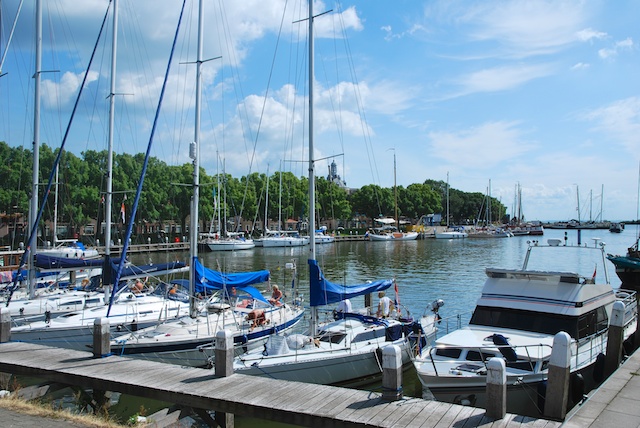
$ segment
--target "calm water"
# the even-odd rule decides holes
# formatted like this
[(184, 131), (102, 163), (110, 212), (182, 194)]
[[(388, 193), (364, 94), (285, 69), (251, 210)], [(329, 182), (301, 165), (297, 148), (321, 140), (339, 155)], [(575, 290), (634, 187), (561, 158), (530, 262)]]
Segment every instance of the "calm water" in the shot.
[[(529, 241), (536, 239), (544, 243), (551, 238), (565, 239), (569, 245), (578, 245), (578, 232), (574, 230), (549, 230), (541, 237), (521, 237), (486, 239), (442, 240), (429, 239), (403, 242), (343, 242), (316, 246), (317, 258), (327, 279), (335, 283), (358, 284), (371, 280), (396, 278), (402, 305), (415, 319), (426, 311), (433, 300), (442, 299), (446, 302), (440, 313), (446, 320), (464, 312), (461, 322), (466, 323), (484, 284), (486, 267), (521, 268)], [(308, 292), (308, 247), (292, 248), (258, 248), (230, 253), (225, 252), (201, 253), (200, 257), (206, 267), (227, 272), (269, 269), (272, 273), (272, 283), (283, 284), (290, 293), (293, 276), (292, 270), (285, 269), (285, 264), (293, 262), (297, 265), (296, 284), (307, 301)], [(575, 271), (591, 276), (595, 270), (599, 281), (603, 280), (605, 271), (599, 251), (565, 251), (560, 247), (558, 253), (534, 252), (531, 257), (529, 267), (540, 270)], [(603, 230), (581, 230), (580, 235), (581, 245), (594, 246), (594, 237), (606, 244), (606, 253), (626, 254), (627, 248), (636, 241), (638, 225), (628, 225), (622, 233), (618, 234)], [(410, 368), (405, 374), (404, 383), (405, 396), (421, 396), (421, 388), (414, 369)], [(150, 259), (159, 262), (177, 258), (174, 252), (160, 257), (155, 253), (133, 260), (142, 263)], [(611, 263), (607, 261), (606, 266), (613, 287), (620, 287), (620, 282)], [(237, 426), (253, 426), (256, 421), (237, 418)], [(364, 298), (351, 300), (355, 308), (364, 306)], [(379, 389), (379, 383), (365, 387), (371, 390)], [(177, 259), (188, 260), (188, 254), (180, 254)]]
[[(414, 317), (420, 316), (434, 299), (443, 299), (446, 305), (440, 310), (443, 317), (473, 310), (484, 283), (486, 267), (521, 268), (529, 241), (536, 239), (543, 242), (551, 238), (564, 239), (566, 231), (568, 244), (578, 244), (578, 232), (547, 229), (542, 237), (521, 237), (486, 239), (440, 240), (430, 239), (402, 242), (342, 242), (316, 246), (317, 258), (326, 278), (334, 283), (357, 284), (371, 280), (395, 278), (398, 284), (401, 303)], [(291, 270), (285, 269), (285, 263), (295, 262), (297, 269), (296, 282), (300, 292), (308, 298), (308, 247), (291, 248), (259, 248), (234, 252), (204, 252), (199, 254), (204, 266), (226, 272), (238, 272), (252, 270), (269, 269), (272, 273), (272, 282), (281, 285), (290, 290), (293, 274)], [(599, 281), (603, 278), (604, 268), (598, 251), (580, 252), (559, 249), (559, 253), (534, 252), (530, 260), (530, 268), (563, 271), (579, 269), (580, 273), (591, 276), (595, 269)], [(594, 246), (593, 238), (598, 238), (606, 244), (606, 253), (626, 254), (626, 249), (636, 241), (638, 225), (628, 225), (621, 234), (612, 233), (607, 230), (581, 230), (581, 245)], [(148, 262), (148, 258), (158, 262), (173, 259), (187, 260), (189, 255), (172, 253), (163, 256), (156, 253), (134, 258), (134, 262)], [(612, 285), (617, 288), (621, 283), (611, 263), (607, 261), (607, 268)], [(353, 301), (354, 307), (362, 307), (365, 301), (361, 298)]]

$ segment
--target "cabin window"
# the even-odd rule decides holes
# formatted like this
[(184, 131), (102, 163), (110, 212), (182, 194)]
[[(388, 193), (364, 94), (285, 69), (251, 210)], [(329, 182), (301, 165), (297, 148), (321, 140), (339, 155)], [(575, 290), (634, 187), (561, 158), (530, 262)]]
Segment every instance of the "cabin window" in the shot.
[(561, 331), (567, 332), (570, 336), (575, 338), (578, 332), (577, 319), (574, 317), (514, 309), (479, 306), (475, 309), (469, 324), (475, 325), (522, 330), (535, 332), (545, 334), (554, 335)]
[(481, 352), (473, 350), (469, 350), (467, 353), (466, 360), (471, 361), (486, 361), (491, 358), (495, 357), (496, 355), (492, 353)]
[(364, 342), (372, 340), (374, 340), (377, 338), (384, 337), (384, 330), (380, 329), (372, 329), (356, 335), (352, 340), (354, 342)]
[(462, 350), (457, 348), (437, 348), (436, 353), (437, 356), (440, 356), (450, 358), (457, 359), (460, 357)]
[(506, 362), (506, 366), (510, 368), (513, 368), (518, 370), (527, 371), (534, 371), (535, 365), (535, 363), (530, 361), (520, 361), (518, 362)]
[(322, 333), (321, 331), (319, 339), (320, 341), (335, 344), (340, 343), (346, 336), (346, 334), (342, 333), (328, 333), (326, 332)]
[(580, 339), (600, 333), (607, 329), (608, 325), (608, 319), (606, 311), (604, 307), (600, 307), (580, 316), (578, 320), (578, 339)]

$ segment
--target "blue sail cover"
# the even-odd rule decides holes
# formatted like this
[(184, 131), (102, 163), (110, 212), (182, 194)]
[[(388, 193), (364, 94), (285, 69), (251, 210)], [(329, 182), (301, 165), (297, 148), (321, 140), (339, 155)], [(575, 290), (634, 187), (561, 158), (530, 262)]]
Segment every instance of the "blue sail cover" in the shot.
[(35, 264), (37, 268), (44, 269), (64, 269), (66, 268), (79, 269), (95, 267), (102, 267), (105, 261), (101, 258), (89, 259), (69, 258), (56, 256), (52, 256), (44, 254), (36, 254), (36, 260)]
[(264, 302), (268, 302), (258, 290), (250, 285), (269, 281), (270, 276), (270, 272), (267, 270), (237, 273), (223, 273), (204, 267), (197, 258), (194, 262), (195, 278), (195, 292), (204, 292), (208, 290), (219, 290), (225, 287), (229, 288), (235, 287), (248, 293), (253, 297)]
[(393, 284), (393, 280), (380, 280), (369, 283), (349, 286), (332, 283), (326, 280), (315, 259), (308, 260), (310, 271), (310, 307), (319, 306), (336, 303), (342, 300), (376, 292), (386, 290)]

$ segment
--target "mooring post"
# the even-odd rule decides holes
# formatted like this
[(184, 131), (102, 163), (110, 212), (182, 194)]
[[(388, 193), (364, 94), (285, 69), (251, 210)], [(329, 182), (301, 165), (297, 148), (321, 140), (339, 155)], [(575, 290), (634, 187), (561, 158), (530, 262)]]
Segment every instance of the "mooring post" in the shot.
[(564, 420), (566, 415), (570, 375), (571, 343), (571, 337), (565, 332), (559, 332), (554, 337), (552, 350), (549, 363), (547, 385), (544, 409), (544, 416), (550, 419), (557, 420)]
[(9, 309), (0, 307), (0, 343), (9, 342), (11, 337), (11, 315)]
[(228, 330), (221, 330), (216, 333), (215, 344), (215, 373), (216, 377), (225, 377), (233, 374), (234, 341), (232, 333)]
[(93, 356), (96, 358), (101, 358), (110, 355), (110, 324), (108, 318), (97, 318), (94, 320), (93, 337)]
[(620, 364), (623, 344), (623, 332), (625, 308), (624, 304), (617, 300), (613, 305), (608, 332), (605, 359), (605, 378), (609, 376), (617, 369)]
[(500, 419), (504, 418), (506, 414), (507, 394), (507, 388), (506, 383), (507, 379), (506, 372), (506, 365), (504, 359), (495, 357), (489, 360), (487, 364), (486, 399), (486, 416), (493, 419)]
[(396, 401), (403, 398), (402, 379), (402, 357), (400, 347), (396, 345), (388, 345), (382, 349), (382, 366), (383, 370), (382, 379), (382, 399), (386, 401)]
[[(215, 358), (215, 377), (225, 377), (233, 374), (234, 342), (232, 333), (228, 330), (221, 330), (216, 333)], [(215, 411), (215, 421), (223, 428), (232, 428), (234, 425), (234, 414)]]

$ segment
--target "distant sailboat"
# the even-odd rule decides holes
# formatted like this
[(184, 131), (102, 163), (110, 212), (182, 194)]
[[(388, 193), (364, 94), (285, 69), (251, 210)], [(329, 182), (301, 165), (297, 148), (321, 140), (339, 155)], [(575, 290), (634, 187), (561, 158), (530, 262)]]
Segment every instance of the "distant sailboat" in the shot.
[(434, 234), (436, 239), (462, 239), (468, 237), (468, 233), (464, 231), (464, 227), (454, 227), (452, 231), (449, 224), (450, 216), (449, 209), (450, 205), (449, 192), (449, 174), (447, 171), (446, 196), (446, 230), (442, 232), (438, 232), (436, 227)]
[(394, 185), (395, 215), (394, 219), (388, 218), (373, 219), (377, 222), (381, 223), (382, 226), (374, 229), (373, 233), (367, 235), (370, 241), (401, 241), (416, 240), (418, 236), (418, 232), (404, 232), (399, 229), (398, 210), (397, 192), (396, 175), (396, 160), (395, 149), (394, 152)]

